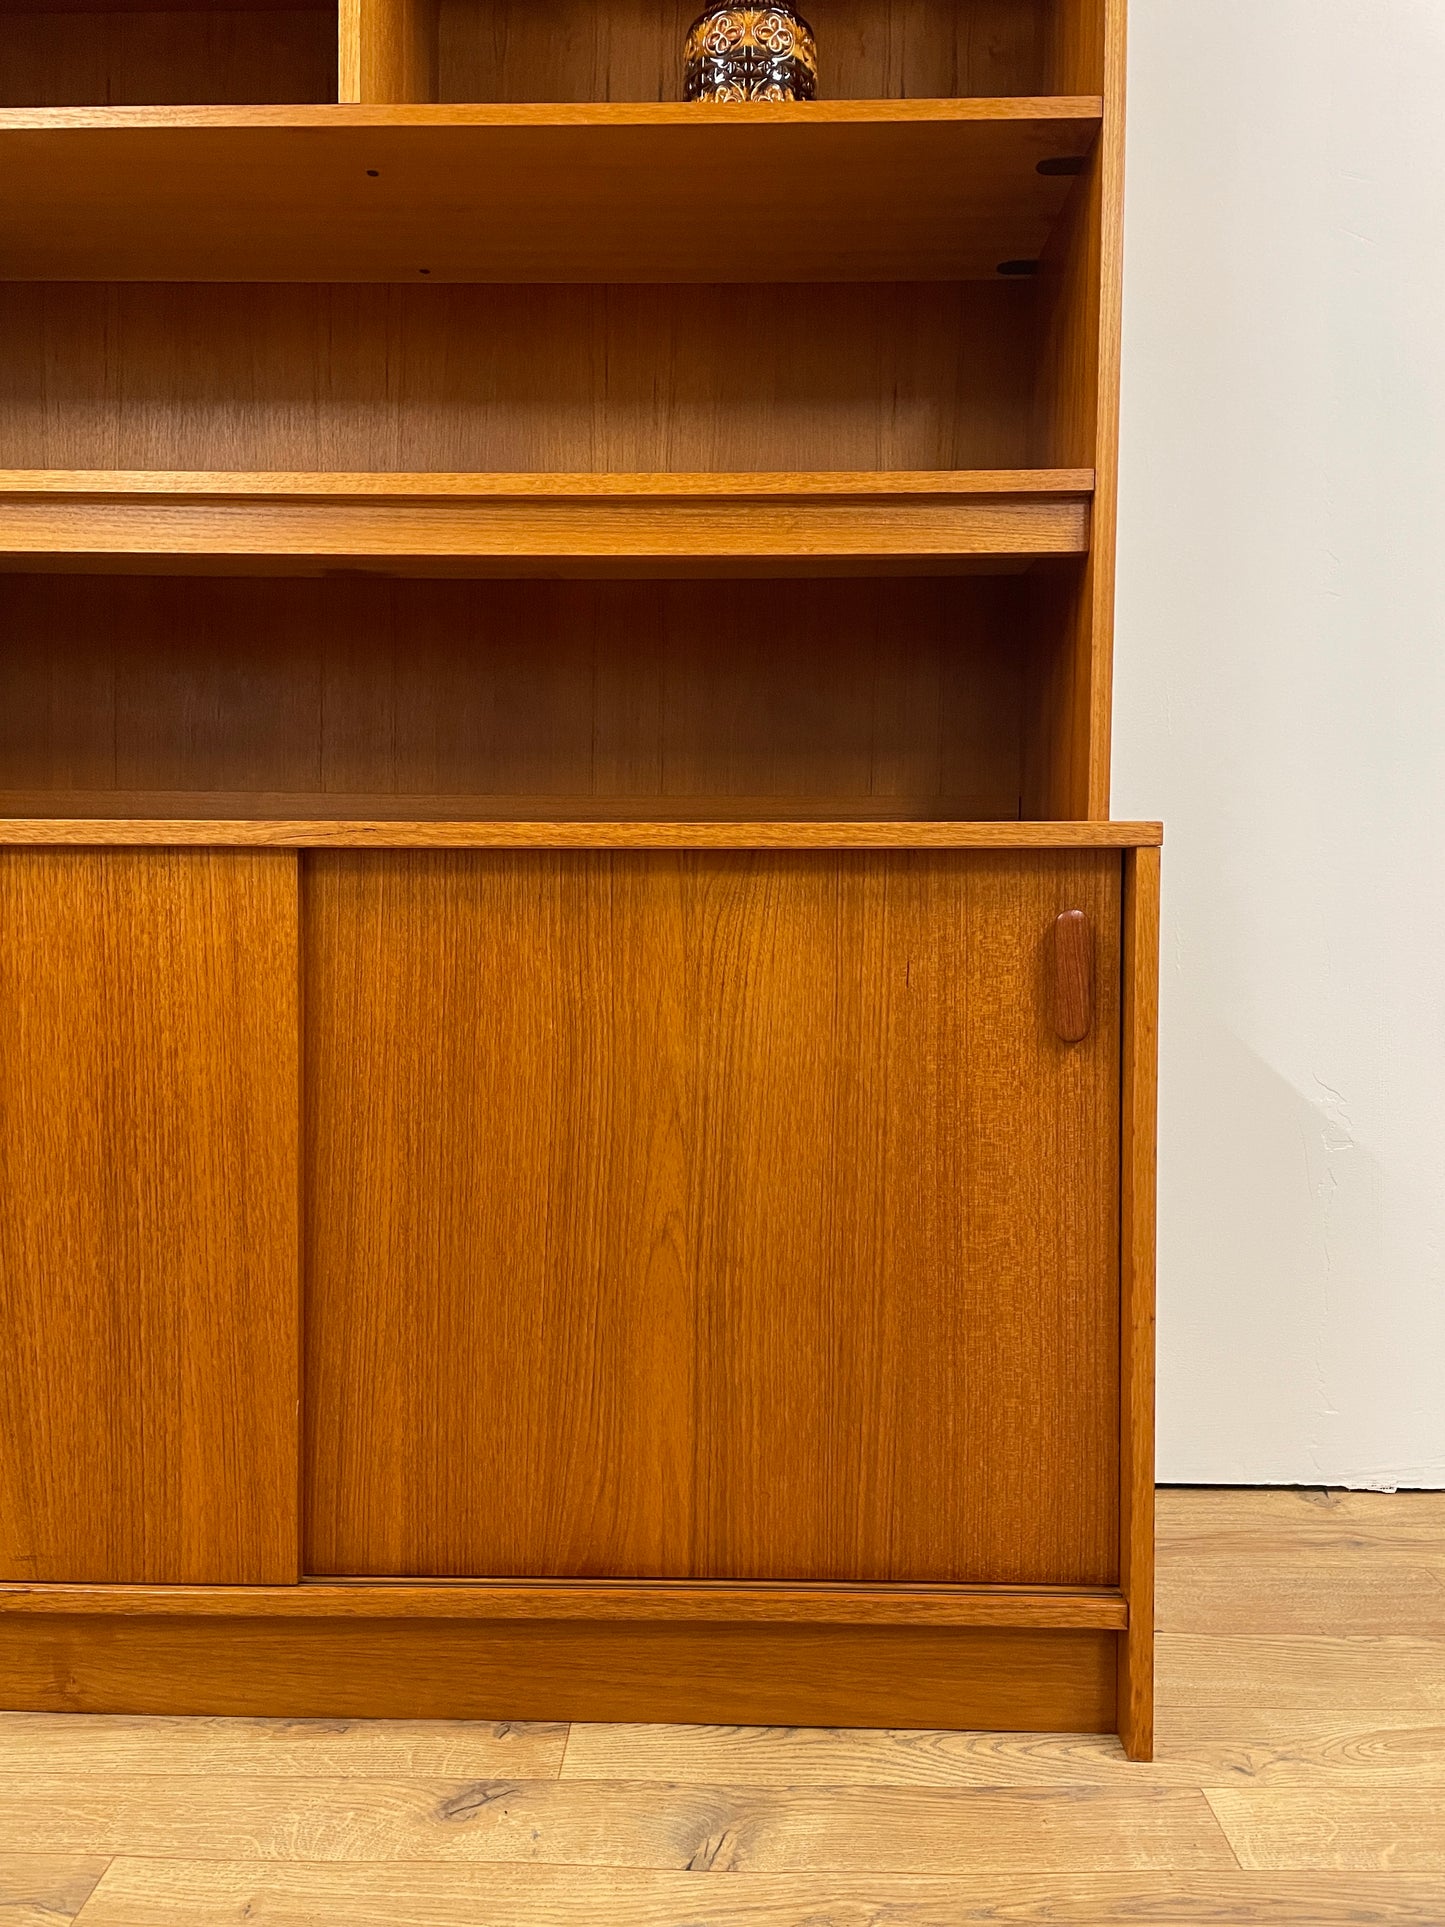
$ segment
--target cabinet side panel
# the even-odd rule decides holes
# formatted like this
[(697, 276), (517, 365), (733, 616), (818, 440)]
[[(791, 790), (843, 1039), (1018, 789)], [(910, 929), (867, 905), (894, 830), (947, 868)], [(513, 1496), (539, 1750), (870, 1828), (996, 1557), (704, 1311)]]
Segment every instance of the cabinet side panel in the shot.
[(1155, 1309), (1157, 1024), (1161, 858), (1158, 849), (1143, 849), (1126, 854), (1124, 912), (1124, 1021), (1122, 1129), (1121, 1510), (1121, 1583), (1129, 1608), (1129, 1630), (1120, 1642), (1119, 1729), (1130, 1758), (1151, 1759), (1153, 1746), (1155, 1435)]
[(1040, 460), (1094, 467), (1096, 475), (1090, 555), (1080, 575), (1044, 582), (1041, 616), (1044, 633), (1056, 638), (1035, 721), (1030, 809), (1043, 817), (1104, 819), (1109, 816), (1123, 237), (1125, 36), (1125, 0), (1079, 0), (1060, 16), (1067, 28), (1058, 54), (1063, 84), (1102, 83), (1106, 110), (1099, 140), (1041, 262), (1042, 346), (1037, 435)]
[(0, 854), (0, 1345), (0, 1573), (7, 1579), (129, 1583), (286, 1582), (297, 1578), (298, 1044), (295, 855), (277, 852), (14, 850)]

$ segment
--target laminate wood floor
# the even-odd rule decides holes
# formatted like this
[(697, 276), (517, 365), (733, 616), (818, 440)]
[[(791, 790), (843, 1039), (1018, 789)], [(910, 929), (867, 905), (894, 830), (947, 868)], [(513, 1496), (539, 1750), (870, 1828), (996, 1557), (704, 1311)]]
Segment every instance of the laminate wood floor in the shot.
[(0, 1716), (0, 1927), (232, 1927), (859, 1927), (954, 1927), (970, 1922), (1086, 1927), (1209, 1927), (1248, 1923), (1445, 1927), (1445, 1495), (1187, 1490), (1160, 1493), (1160, 1755), (1153, 1766), (1129, 1765), (1113, 1740), (916, 1732)]

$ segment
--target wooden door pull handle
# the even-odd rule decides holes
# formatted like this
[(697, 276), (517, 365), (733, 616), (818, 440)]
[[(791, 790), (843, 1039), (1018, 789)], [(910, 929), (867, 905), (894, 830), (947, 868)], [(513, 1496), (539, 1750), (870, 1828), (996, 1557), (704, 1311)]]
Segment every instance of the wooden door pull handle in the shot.
[(1058, 1036), (1066, 1042), (1078, 1042), (1088, 1034), (1092, 1021), (1093, 989), (1093, 951), (1092, 934), (1087, 914), (1080, 910), (1068, 910), (1056, 916), (1053, 928), (1054, 1019)]

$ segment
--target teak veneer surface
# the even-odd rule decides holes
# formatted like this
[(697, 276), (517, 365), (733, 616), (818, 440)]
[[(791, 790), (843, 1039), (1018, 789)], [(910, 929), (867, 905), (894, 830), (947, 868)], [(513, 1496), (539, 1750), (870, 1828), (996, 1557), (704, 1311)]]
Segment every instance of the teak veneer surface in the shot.
[[(307, 862), (303, 903), (307, 1147), (305, 1563), (314, 1574), (660, 1576), (1111, 1584), (1117, 1573), (1119, 858), (1083, 849), (1069, 853), (320, 853)], [(1062, 1045), (1047, 1010), (1047, 940), (1055, 914), (1085, 908), (1098, 930), (1096, 1019), (1088, 1040)]]
[(469, 473), (368, 471), (359, 473), (138, 471), (0, 471), (0, 501), (29, 497), (158, 498), (162, 501), (231, 496), (286, 502), (316, 498), (334, 502), (510, 497), (539, 499), (727, 498), (898, 497), (957, 497), (1034, 494), (1047, 497), (1089, 494), (1095, 480), (1091, 469), (1051, 470), (1040, 469), (888, 472), (728, 473), (647, 472), (636, 474), (585, 472), (570, 474), (473, 472)]
[(0, 1586), (0, 1613), (158, 1617), (514, 1620), (987, 1627), (1123, 1630), (1129, 1621), (1120, 1593), (1107, 1588), (957, 1586), (730, 1584), (723, 1582), (584, 1582), (487, 1581), (431, 1585), (420, 1582), (309, 1582), (285, 1587)]
[(921, 822), (706, 820), (629, 822), (598, 818), (575, 822), (550, 819), (472, 822), (439, 817), (423, 821), (327, 819), (301, 821), (138, 818), (0, 817), (0, 845), (160, 846), (177, 845), (232, 847), (477, 850), (575, 850), (598, 849), (767, 851), (772, 850), (1124, 850), (1162, 843), (1162, 826), (1156, 823)]
[(756, 282), (945, 280), (995, 276), (1002, 262), (1038, 258), (1071, 191), (1069, 177), (1038, 172), (1039, 162), (1086, 155), (1099, 130), (1100, 100), (1084, 97), (989, 101), (821, 102), (797, 105), (636, 104), (52, 110), (0, 111), (0, 271), (10, 280), (530, 282)]
[(408, 820), (635, 819), (1010, 819), (1022, 813), (1022, 700), (1035, 660), (1015, 632), (1026, 583), (982, 580), (514, 583), (119, 578), (12, 575), (0, 580), (0, 812), (24, 816)]
[(327, 102), (336, 99), (337, 23), (334, 6), (279, 4), (272, 0), (235, 4), (120, 4), (115, 0), (34, 0), (30, 6), (7, 0), (0, 10), (0, 108), (140, 105)]
[[(437, 99), (453, 101), (639, 101), (676, 99), (681, 91), (683, 50), (688, 29), (700, 10), (694, 0), (548, 0), (489, 0), (485, 11), (468, 0), (368, 0), (367, 12), (412, 24), (411, 92), (363, 92), (362, 99)], [(821, 50), (820, 91), (825, 99), (1036, 95), (1063, 91), (1049, 31), (1055, 0), (826, 0), (815, 0), (809, 15)]]
[(1052, 458), (1036, 419), (1038, 284), (1025, 278), (990, 282), (726, 286), (336, 286), (174, 283), (0, 283), (0, 446), (10, 469), (344, 471), (842, 472), (1031, 469)]
[(8, 850), (0, 854), (0, 1289), (8, 1354), (0, 1379), (0, 1569), (7, 1578), (173, 1583), (283, 1582), (297, 1578), (298, 1112), (297, 859), (278, 852)]
[[(0, 657), (0, 1292), (26, 1368), (1, 1383), (0, 1683), (12, 1703), (149, 1710), (530, 1716), (1118, 1730), (1132, 1756), (1152, 1746), (1152, 1157), (1159, 826), (1107, 822), (1124, 78), (1123, 0), (816, 0), (826, 96), (812, 105), (717, 109), (676, 102), (683, 0), (341, 0), (338, 8), (0, 5)], [(679, 1866), (794, 1866), (804, 1836), (838, 1868), (866, 1864), (843, 1817), (789, 1794), (768, 1811), (691, 1795), (625, 1822), (622, 1854)], [(445, 1839), (567, 1852), (606, 1816), (589, 1791), (550, 1804), (517, 1787), (445, 1817)], [(1219, 1825), (1196, 1788), (1149, 1811), (1183, 1865), (1229, 1870)], [(1026, 1816), (1052, 1867), (1090, 1823), (1074, 1790)], [(1317, 1705), (1339, 1666), (1306, 1639), (1269, 1691)], [(1182, 1630), (1170, 1657), (1226, 1697), (1253, 1651), (1209, 1652)], [(28, 1837), (88, 1848), (115, 1840), (0, 1793)], [(1226, 1812), (1254, 1865), (1289, 1854), (1244, 1795)], [(1069, 1010), (1051, 969), (1057, 917), (1087, 917)], [(974, 1865), (941, 1805), (916, 1865)], [(234, 1838), (280, 1840), (266, 1794)]]
[(124, 566), (136, 559), (234, 569), (240, 560), (285, 567), (305, 565), (524, 572), (574, 560), (594, 571), (770, 565), (900, 563), (935, 572), (956, 557), (1080, 554), (1087, 549), (1090, 471), (957, 474), (641, 476), (366, 475), (0, 474), (0, 557), (21, 566)]
[(1152, 1758), (1154, 1722), (1155, 1354), (1156, 1136), (1161, 859), (1159, 849), (1139, 847), (1124, 856), (1124, 1013), (1121, 1163), (1121, 1395), (1120, 1580), (1129, 1604), (1130, 1632), (1121, 1645), (1119, 1675), (1119, 1731), (1131, 1758)]
[(196, 1617), (0, 1616), (0, 1678), (7, 1707), (288, 1717), (518, 1720), (553, 1719), (560, 1709), (581, 1720), (699, 1721), (746, 1725), (948, 1726), (1098, 1732), (1113, 1728), (1117, 1633), (1084, 1629), (675, 1624), (531, 1621), (226, 1619)]

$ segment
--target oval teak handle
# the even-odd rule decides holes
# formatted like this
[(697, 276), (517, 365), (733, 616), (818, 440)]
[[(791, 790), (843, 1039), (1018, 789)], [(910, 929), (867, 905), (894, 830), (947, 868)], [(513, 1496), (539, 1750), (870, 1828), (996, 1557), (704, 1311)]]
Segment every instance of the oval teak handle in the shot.
[(1054, 1018), (1057, 1035), (1066, 1042), (1080, 1042), (1088, 1033), (1093, 1022), (1093, 948), (1092, 933), (1087, 914), (1080, 910), (1068, 910), (1056, 916), (1053, 931)]

